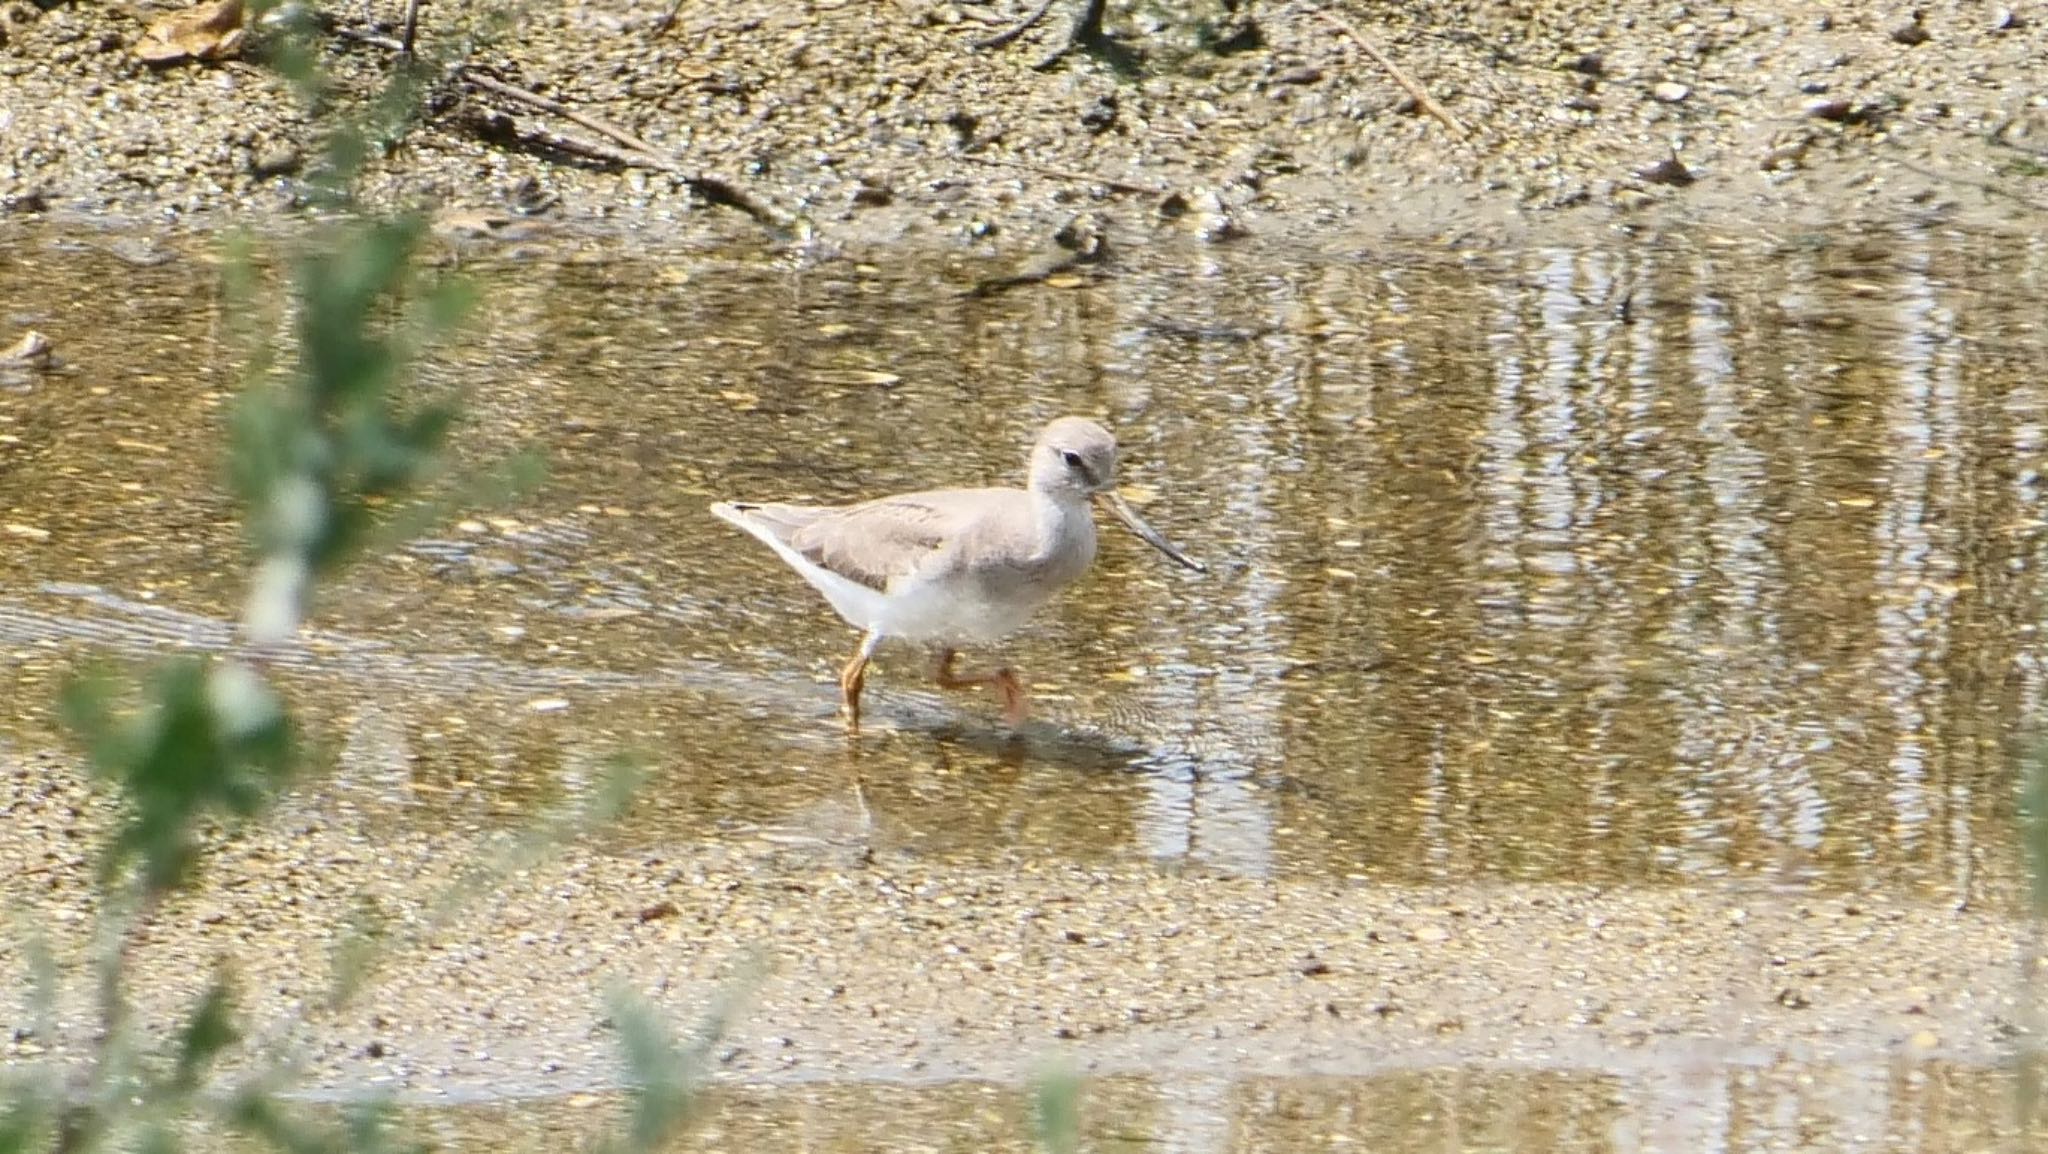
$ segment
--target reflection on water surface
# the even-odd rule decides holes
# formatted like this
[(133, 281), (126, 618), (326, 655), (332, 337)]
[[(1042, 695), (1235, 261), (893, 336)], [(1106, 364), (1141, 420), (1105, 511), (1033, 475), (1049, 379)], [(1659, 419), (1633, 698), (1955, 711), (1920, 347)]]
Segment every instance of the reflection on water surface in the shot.
[[(430, 829), (449, 814), (500, 824), (588, 781), (593, 750), (645, 750), (658, 782), (613, 836), (621, 851), (705, 839), (858, 840), (934, 862), (991, 868), (1043, 858), (1386, 883), (1612, 882), (1890, 892), (2008, 907), (2025, 888), (2012, 811), (2021, 725), (2041, 694), (2035, 640), (2043, 453), (2041, 244), (1904, 229), (1877, 238), (1672, 236), (1579, 248), (1378, 251), (1349, 261), (1284, 262), (1245, 248), (1112, 267), (1098, 280), (975, 298), (929, 267), (665, 264), (605, 256), (483, 265), (485, 324), (429, 373), (472, 403), (461, 451), (474, 462), (537, 445), (553, 464), (549, 483), (514, 511), (442, 526), (356, 572), (320, 609), (329, 630), (280, 662), (307, 708), (341, 738), (340, 784), (390, 802), (389, 821)], [(229, 644), (239, 547), (215, 449), (233, 378), (211, 271), (199, 262), (131, 268), (84, 240), (14, 240), (0, 282), (58, 342), (69, 370), (0, 391), (0, 643), (9, 655), (5, 740), (46, 747), (51, 679), (90, 645), (142, 652)], [(1069, 411), (1104, 417), (1125, 445), (1124, 478), (1155, 524), (1213, 568), (1185, 575), (1113, 529), (1091, 576), (1006, 651), (1032, 685), (1040, 720), (1013, 739), (989, 702), (930, 690), (921, 653), (886, 651), (870, 686), (871, 733), (851, 746), (840, 735), (830, 677), (855, 640), (794, 575), (704, 510), (712, 498), (844, 500), (938, 483), (1014, 482), (1034, 429)], [(1351, 1109), (1349, 1092), (1242, 1086), (1205, 1108), (1240, 1118), (1253, 1098), (1302, 1120)], [(1737, 1112), (1736, 1082), (1707, 1095)]]
[[(1231, 871), (1320, 871), (1397, 878), (1747, 875), (1848, 886), (1888, 881), (1968, 894), (2013, 883), (2011, 735), (2039, 677), (2032, 659), (2043, 408), (2039, 327), (2025, 306), (2039, 251), (1905, 232), (1881, 245), (1806, 237), (1739, 245), (1682, 237), (1627, 248), (1406, 254), (1300, 268), (1207, 253), (1196, 268), (1118, 270), (1097, 284), (977, 299), (895, 270), (709, 266), (684, 272), (615, 259), (483, 269), (493, 308), (482, 331), (432, 374), (472, 397), (471, 458), (537, 444), (554, 464), (547, 489), (506, 517), (454, 524), (383, 559), (323, 607), (339, 630), (304, 661), (305, 692), (339, 718), (377, 714), (402, 734), (430, 727), (436, 704), (493, 721), (483, 749), (410, 735), (418, 774), (518, 778), (556, 747), (622, 742), (721, 767), (716, 795), (669, 795), (642, 832), (667, 837), (709, 818), (759, 822), (809, 801), (787, 766), (845, 758), (821, 680), (852, 640), (801, 582), (703, 511), (715, 495), (845, 500), (932, 483), (1012, 482), (1036, 425), (1069, 410), (1107, 416), (1127, 445), (1127, 478), (1157, 519), (1219, 563), (1210, 577), (1179, 574), (1113, 531), (1093, 576), (1010, 649), (1052, 724), (1030, 730), (1020, 758), (977, 702), (929, 693), (921, 654), (889, 653), (877, 681), (879, 717), (927, 736), (867, 743), (862, 764), (877, 789), (910, 788), (937, 762), (1002, 769), (888, 816), (940, 852), (987, 858), (1044, 852), (1191, 858)], [(72, 370), (6, 395), (9, 520), (50, 535), (15, 536), (3, 562), (10, 636), (130, 637), (137, 645), (225, 643), (238, 547), (213, 454), (230, 376), (205, 268), (131, 269), (90, 248), (31, 244), (16, 269), (61, 293), (48, 310)], [(604, 702), (506, 726), (538, 697)], [(990, 776), (1052, 787), (992, 793)]]

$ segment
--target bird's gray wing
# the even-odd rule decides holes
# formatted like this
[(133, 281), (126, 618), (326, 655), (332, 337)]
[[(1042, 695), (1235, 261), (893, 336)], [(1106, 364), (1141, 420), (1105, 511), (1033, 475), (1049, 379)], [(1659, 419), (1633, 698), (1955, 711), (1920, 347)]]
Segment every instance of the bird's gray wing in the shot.
[(867, 587), (886, 592), (891, 582), (911, 575), (947, 546), (964, 526), (959, 506), (940, 493), (895, 496), (831, 510), (791, 532), (787, 542), (814, 564)]

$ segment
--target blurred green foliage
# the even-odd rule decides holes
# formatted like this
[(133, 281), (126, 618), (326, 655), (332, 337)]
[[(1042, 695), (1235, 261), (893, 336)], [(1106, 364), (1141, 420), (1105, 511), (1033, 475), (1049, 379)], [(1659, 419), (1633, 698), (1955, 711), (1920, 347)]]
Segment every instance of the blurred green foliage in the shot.
[(2025, 1036), (2015, 1053), (2016, 1109), (2021, 1127), (2030, 1134), (2048, 1130), (2048, 1053), (2044, 1053), (2042, 1038), (2048, 1034), (2048, 1014), (2044, 1014), (2043, 958), (2048, 956), (2048, 872), (2048, 748), (2037, 735), (2032, 752), (2025, 762), (2020, 811), (2022, 841), (2027, 857), (2031, 887), (2032, 918), (2028, 941), (2021, 947), (2021, 988), (2024, 993)]
[(131, 716), (117, 716), (111, 704), (121, 691), (117, 679), (105, 670), (78, 676), (63, 688), (60, 717), (80, 742), (95, 773), (114, 784), (129, 804), (104, 858), (103, 879), (112, 882), (131, 866), (140, 871), (142, 888), (153, 898), (187, 880), (196, 852), (196, 836), (203, 818), (214, 812), (233, 818), (250, 817), (274, 793), (290, 769), (292, 727), (275, 693), (249, 666), (240, 663), (178, 657), (156, 667), (144, 691), (145, 706)]
[[(14, 1070), (0, 1087), (0, 1152), (128, 1149), (165, 1154), (185, 1148), (195, 1119), (212, 1117), (278, 1150), (297, 1153), (420, 1149), (393, 1136), (387, 1111), (374, 1104), (350, 1107), (337, 1125), (311, 1122), (282, 1102), (289, 1072), (251, 1054), (256, 1070), (228, 1093), (212, 1084), (215, 1064), (243, 1043), (231, 973), (218, 972), (171, 1032), (166, 1053), (152, 1055), (126, 1012), (133, 945), (165, 897), (192, 882), (208, 841), (263, 811), (287, 784), (304, 744), (286, 700), (265, 676), (262, 654), (298, 634), (319, 582), (397, 529), (413, 526), (442, 465), (459, 406), (452, 396), (408, 404), (420, 352), (448, 335), (473, 309), (476, 295), (466, 281), (422, 273), (423, 218), (413, 214), (381, 216), (356, 210), (349, 192), (372, 143), (388, 147), (415, 114), (425, 65), (411, 59), (356, 119), (331, 114), (323, 121), (325, 162), (312, 181), (312, 202), (332, 211), (291, 259), (287, 300), (266, 291), (247, 241), (230, 245), (225, 301), (246, 346), (247, 372), (231, 426), (230, 469), (253, 559), (242, 623), (246, 655), (168, 658), (136, 678), (104, 667), (76, 676), (62, 690), (60, 714), (94, 772), (122, 801), (101, 858), (100, 950), (93, 973), (100, 1021), (89, 1060), (69, 1070)], [(679, 1048), (649, 1006), (623, 998), (614, 1012), (635, 1093), (632, 1123), (613, 1148), (651, 1151), (688, 1119), (705, 1052), (723, 1017), (693, 1046)], [(635, 777), (623, 762), (587, 803), (550, 815), (504, 853), (471, 870), (438, 907), (443, 913), (620, 809)], [(320, 109), (329, 97), (309, 8), (285, 19), (264, 41), (265, 58)], [(336, 1004), (360, 990), (388, 938), (371, 908), (336, 955)], [(36, 1031), (47, 1035), (59, 977), (47, 951), (31, 932), (24, 943), (35, 974)], [(280, 315), (291, 319), (291, 338), (281, 349), (272, 337)], [(258, 2), (252, 22), (276, 6)]]
[(2022, 840), (2028, 860), (2032, 902), (2036, 915), (2048, 916), (2048, 750), (2037, 740), (2035, 749), (2025, 764), (2020, 811)]
[(1079, 1115), (1080, 1081), (1071, 1070), (1061, 1068), (1039, 1074), (1034, 1084), (1033, 1127), (1038, 1147), (1047, 1154), (1075, 1154), (1080, 1144), (1080, 1119)]
[(412, 270), (424, 223), (416, 216), (336, 224), (295, 262), (293, 273), (297, 359), (289, 373), (267, 374), (246, 386), (235, 413), (230, 457), (234, 485), (246, 511), (245, 526), (258, 561), (243, 620), (252, 641), (262, 644), (290, 638), (308, 609), (314, 580), (358, 554), (384, 508), (431, 480), (458, 409), (452, 398), (406, 407), (397, 396), (418, 350), (447, 335), (473, 306), (474, 292), (466, 282), (451, 278), (423, 281)]

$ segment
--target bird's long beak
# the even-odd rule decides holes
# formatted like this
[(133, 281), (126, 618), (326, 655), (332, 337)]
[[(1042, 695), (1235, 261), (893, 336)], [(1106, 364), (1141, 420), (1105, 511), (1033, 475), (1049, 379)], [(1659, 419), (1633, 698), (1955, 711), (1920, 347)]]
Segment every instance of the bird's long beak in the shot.
[(1111, 488), (1099, 494), (1120, 521), (1142, 539), (1178, 564), (1197, 572), (1206, 572), (1206, 566), (1183, 553), (1174, 546), (1142, 519), (1121, 495)]

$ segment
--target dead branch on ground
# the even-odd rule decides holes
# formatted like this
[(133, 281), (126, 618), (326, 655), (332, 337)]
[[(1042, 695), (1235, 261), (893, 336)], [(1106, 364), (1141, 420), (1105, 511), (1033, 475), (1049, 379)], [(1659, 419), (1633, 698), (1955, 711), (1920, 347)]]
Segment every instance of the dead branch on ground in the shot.
[(404, 18), (401, 45), (401, 52), (408, 57), (412, 56), (416, 42), (419, 11), (422, 0), (408, 0)]
[(636, 167), (652, 168), (675, 176), (694, 192), (709, 202), (738, 209), (764, 225), (781, 228), (783, 221), (775, 211), (729, 181), (686, 169), (665, 151), (627, 131), (589, 114), (583, 113), (539, 94), (496, 79), (464, 66), (457, 75), (464, 82), (504, 98), (556, 115), (624, 147), (628, 161)]
[(1035, 10), (1008, 28), (989, 36), (973, 41), (972, 47), (985, 50), (1003, 47), (1014, 41), (1040, 22), (1048, 13), (1055, 0), (1042, 0)]
[(661, 36), (671, 29), (678, 18), (684, 0), (672, 0), (667, 9), (656, 20), (651, 27), (651, 33), (656, 36)]
[[(727, 180), (688, 169), (673, 155), (627, 130), (532, 91), (486, 74), (476, 67), (459, 61), (448, 68), (449, 78), (508, 101), (560, 117), (617, 145), (617, 151), (548, 133), (547, 144), (567, 152), (629, 167), (650, 169), (668, 173), (710, 203), (735, 208), (770, 228), (781, 229), (787, 223), (779, 212)], [(347, 40), (403, 54), (409, 51), (403, 41), (372, 33), (338, 27), (336, 34)]]
[(1972, 189), (1990, 195), (2010, 200), (2038, 213), (2048, 213), (2048, 204), (2028, 197), (2022, 193), (2003, 187), (1931, 168), (1903, 158), (1895, 158), (1895, 162), (1908, 170), (1929, 179)]
[(1419, 106), (1451, 129), (1454, 135), (1462, 139), (1468, 134), (1465, 126), (1354, 25), (1329, 9), (1317, 8), (1314, 13), (1346, 36), (1376, 61)]
[[(1140, 57), (1133, 50), (1117, 42), (1103, 27), (1108, 0), (1082, 0), (1082, 5), (1071, 26), (1065, 42), (1044, 59), (1032, 65), (1034, 71), (1047, 71), (1059, 64), (1068, 54), (1078, 50), (1099, 56), (1121, 71), (1131, 68)], [(1037, 7), (1013, 25), (989, 36), (973, 40), (970, 45), (976, 50), (989, 50), (1008, 46), (1044, 20), (1055, 0), (1041, 0)]]

